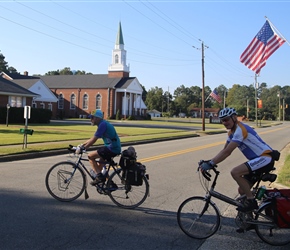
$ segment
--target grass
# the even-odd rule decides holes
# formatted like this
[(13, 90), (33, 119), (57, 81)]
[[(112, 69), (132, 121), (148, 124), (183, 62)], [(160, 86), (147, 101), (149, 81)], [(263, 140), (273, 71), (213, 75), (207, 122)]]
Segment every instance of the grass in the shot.
[(283, 166), (280, 170), (278, 176), (278, 182), (282, 184), (283, 185), (290, 187), (290, 154), (288, 154), (285, 159), (284, 165)]
[[(65, 148), (70, 144), (76, 145), (87, 140), (92, 137), (97, 128), (96, 126), (84, 125), (59, 124), (57, 125), (29, 125), (29, 129), (33, 129), (34, 131), (33, 135), (27, 135), (27, 148), (23, 149), (23, 142), (24, 136), (20, 132), (20, 128), (25, 127), (20, 125), (9, 125), (8, 127), (4, 125), (0, 125), (0, 155), (17, 154), (31, 152), (37, 152), (56, 149), (61, 149)], [(181, 137), (182, 136), (197, 136), (193, 131), (184, 131), (175, 129), (151, 128), (129, 127), (123, 127), (115, 126), (116, 130), (119, 135), (122, 142), (135, 142), (153, 139)], [(103, 144), (102, 140), (98, 140), (96, 144), (97, 145)]]

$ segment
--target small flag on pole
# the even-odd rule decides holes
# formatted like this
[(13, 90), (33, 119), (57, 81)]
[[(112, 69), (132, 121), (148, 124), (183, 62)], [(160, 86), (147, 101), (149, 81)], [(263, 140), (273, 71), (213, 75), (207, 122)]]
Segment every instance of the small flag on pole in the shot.
[(254, 38), (240, 57), (240, 61), (246, 66), (257, 74), (259, 74), (261, 70), (266, 64), (266, 60), (281, 46), (282, 46), (285, 41), (286, 40), (277, 35), (274, 30), (270, 24), (268, 19), (261, 29)]
[(216, 88), (211, 92), (210, 96), (214, 99), (219, 103), (223, 102), (222, 101), (216, 89)]

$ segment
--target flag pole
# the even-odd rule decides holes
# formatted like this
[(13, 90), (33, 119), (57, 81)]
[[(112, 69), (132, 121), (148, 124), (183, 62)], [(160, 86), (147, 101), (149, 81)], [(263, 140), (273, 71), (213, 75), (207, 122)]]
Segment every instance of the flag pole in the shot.
[(258, 128), (258, 114), (257, 99), (257, 74), (255, 74), (255, 113), (256, 125)]
[(266, 15), (265, 18), (269, 23), (273, 30), (273, 27), (276, 32), (277, 30), (278, 35), (282, 37), (281, 38), (285, 40), (290, 47), (290, 43), (288, 41), (282, 34), (273, 24), (267, 17)]
[(205, 100), (205, 102), (209, 99), (210, 95), (208, 95), (208, 96)]

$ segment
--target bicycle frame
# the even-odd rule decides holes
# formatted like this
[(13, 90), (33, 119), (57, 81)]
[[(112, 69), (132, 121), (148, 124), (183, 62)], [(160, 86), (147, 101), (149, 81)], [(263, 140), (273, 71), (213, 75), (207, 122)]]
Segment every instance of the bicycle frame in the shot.
[[(211, 196), (223, 201), (229, 204), (236, 206), (241, 206), (243, 205), (239, 200), (231, 198), (220, 193), (214, 190), (216, 185), (218, 176), (219, 176), (220, 172), (214, 168), (213, 169), (215, 176), (212, 184), (210, 190), (209, 190), (207, 195), (207, 199), (211, 199)], [(255, 194), (258, 189), (259, 186), (262, 179), (263, 178), (259, 178), (257, 182), (253, 188), (253, 193)], [(265, 204), (268, 204), (268, 202), (265, 202)]]
[(215, 172), (215, 176), (212, 184), (208, 194), (207, 195), (208, 199), (212, 198), (210, 197), (212, 196), (227, 203), (232, 205), (237, 206), (241, 205), (242, 204), (238, 201), (222, 194), (214, 190), (216, 185), (217, 179), (220, 173), (220, 172), (215, 169), (212, 170)]
[[(117, 170), (116, 166), (118, 166), (118, 164), (112, 159), (109, 161), (111, 162), (105, 161), (96, 160), (96, 162), (102, 163), (108, 165), (108, 169), (107, 173), (109, 176), (109, 172), (110, 168), (112, 168), (114, 169), (114, 173), (115, 171), (120, 178), (121, 178), (121, 177)], [(82, 161), (87, 161), (88, 163), (89, 159), (83, 158), (81, 154), (78, 158), (79, 159), (75, 162), (76, 166), (82, 165), (80, 166), (84, 169), (88, 176), (89, 175), (93, 181), (94, 179), (94, 178), (89, 171)]]

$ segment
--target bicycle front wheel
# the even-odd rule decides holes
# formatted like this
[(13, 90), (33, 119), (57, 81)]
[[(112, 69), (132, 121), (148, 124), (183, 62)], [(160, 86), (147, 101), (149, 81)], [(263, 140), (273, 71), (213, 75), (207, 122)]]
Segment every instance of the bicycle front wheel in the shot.
[(135, 186), (126, 184), (122, 179), (121, 174), (122, 176), (122, 171), (123, 170), (119, 169), (116, 172), (112, 173), (112, 174), (109, 178), (107, 184), (107, 186), (109, 190), (108, 194), (111, 199), (114, 203), (120, 207), (130, 209), (140, 206), (146, 199), (149, 194), (149, 183), (146, 177), (144, 175), (143, 178), (143, 184), (139, 186)]
[(256, 229), (255, 229), (258, 236), (265, 242), (271, 245), (276, 246), (280, 246), (285, 245), (290, 243), (290, 228), (280, 228), (275, 222), (274, 215), (274, 211), (270, 202), (269, 204), (267, 204), (258, 211), (256, 215), (255, 219), (257, 222)]
[(177, 218), (178, 224), (181, 229), (184, 233), (190, 237), (197, 239), (204, 239), (209, 237), (216, 233), (220, 225), (220, 214), (216, 206), (209, 200), (203, 197), (196, 196), (189, 198), (182, 203), (179, 208), (177, 214)]
[(84, 192), (86, 185), (86, 177), (83, 171), (77, 166), (72, 162), (60, 162), (51, 167), (48, 171), (45, 180), (46, 187), (51, 196), (60, 201), (68, 202), (76, 199)]

